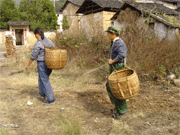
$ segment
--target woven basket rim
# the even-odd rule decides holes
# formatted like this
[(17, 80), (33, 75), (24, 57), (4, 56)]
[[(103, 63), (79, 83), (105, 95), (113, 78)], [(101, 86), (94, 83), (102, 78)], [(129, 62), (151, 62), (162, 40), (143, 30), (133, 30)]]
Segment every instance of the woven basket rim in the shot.
[(128, 70), (132, 70), (133, 72), (131, 75), (123, 77), (121, 77), (121, 79), (125, 79), (125, 78), (133, 76), (133, 73), (135, 73), (135, 70), (131, 69), (122, 69), (124, 70), (120, 70), (113, 73), (109, 75), (108, 80), (113, 81), (118, 81), (120, 79), (109, 79), (109, 77), (119, 72), (127, 71)]
[(48, 50), (62, 50), (67, 51), (67, 49), (61, 49), (57, 48), (59, 49), (55, 48), (45, 48)]

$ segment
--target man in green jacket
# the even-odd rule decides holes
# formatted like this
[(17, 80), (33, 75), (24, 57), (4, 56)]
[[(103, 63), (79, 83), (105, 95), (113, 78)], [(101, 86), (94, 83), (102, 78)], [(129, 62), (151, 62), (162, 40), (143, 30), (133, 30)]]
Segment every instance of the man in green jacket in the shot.
[[(110, 26), (106, 31), (109, 38), (111, 42), (110, 53), (108, 63), (110, 66), (110, 74), (115, 70), (113, 69), (119, 70), (123, 68), (124, 68), (124, 59), (125, 57), (127, 62), (127, 49), (126, 45), (123, 40), (119, 37), (120, 31), (117, 27), (113, 26)], [(107, 80), (106, 87), (107, 91), (112, 103), (115, 104), (115, 108), (111, 109), (112, 112), (116, 111), (117, 112), (112, 115), (113, 118), (118, 119), (124, 116), (127, 111), (127, 109), (126, 100), (121, 100), (114, 97), (109, 86), (109, 82)]]

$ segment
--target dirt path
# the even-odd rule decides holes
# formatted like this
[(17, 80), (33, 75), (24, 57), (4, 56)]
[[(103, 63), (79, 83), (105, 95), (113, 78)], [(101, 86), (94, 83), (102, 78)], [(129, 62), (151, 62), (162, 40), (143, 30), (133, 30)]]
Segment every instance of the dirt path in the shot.
[[(2, 72), (0, 79), (0, 134), (4, 133), (16, 135), (29, 135), (33, 134), (38, 135), (57, 135), (55, 134), (64, 135), (76, 134), (93, 135), (134, 135), (138, 134), (143, 135), (149, 134), (170, 135), (179, 135), (179, 89), (171, 84), (167, 90), (162, 90), (162, 85), (158, 85), (154, 82), (144, 81), (141, 85), (140, 91), (137, 96), (127, 100), (128, 109), (128, 113), (127, 117), (115, 121), (111, 116), (110, 110), (113, 106), (110, 102), (105, 88), (106, 78), (102, 77), (106, 75), (93, 76), (93, 75), (87, 77), (82, 75), (88, 73), (75, 69), (70, 69), (54, 71), (51, 76), (50, 79), (55, 94), (56, 100), (55, 105), (49, 106), (47, 107), (43, 106), (44, 100), (36, 98), (38, 94), (37, 73), (33, 71), (27, 72), (19, 72), (19, 69), (12, 67), (2, 67)], [(32, 105), (27, 105), (28, 101), (32, 102)]]

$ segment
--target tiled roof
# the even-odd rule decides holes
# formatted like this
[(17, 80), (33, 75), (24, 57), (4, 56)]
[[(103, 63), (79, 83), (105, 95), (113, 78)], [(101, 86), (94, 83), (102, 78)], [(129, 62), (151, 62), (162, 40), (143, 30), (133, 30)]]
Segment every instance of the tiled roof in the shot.
[[(117, 0), (91, 0), (93, 2), (99, 5), (100, 7), (105, 8), (119, 8), (119, 5), (120, 7), (123, 3)], [(88, 0), (86, 0), (88, 1), (90, 0)]]
[(114, 12), (118, 11), (119, 8), (123, 6), (123, 2), (121, 2), (117, 0), (85, 0), (80, 7), (77, 12), (78, 13), (88, 14), (93, 13), (104, 10), (107, 11), (114, 11)]
[(175, 3), (180, 2), (180, 0), (160, 0), (162, 1), (171, 3)]
[(29, 25), (29, 22), (27, 21), (8, 21), (8, 25), (12, 26), (17, 25)]
[(117, 18), (117, 17), (121, 11), (121, 10), (125, 10), (127, 7), (131, 7), (133, 9), (145, 14), (146, 13), (150, 15), (151, 15), (151, 17), (169, 26), (177, 28), (180, 28), (180, 26), (178, 25), (171, 24), (171, 23), (166, 20), (166, 19), (162, 17), (163, 14), (175, 16), (177, 17), (180, 14), (177, 11), (166, 7), (160, 4), (152, 3), (140, 3), (130, 2), (126, 2), (119, 10), (111, 19), (112, 20), (118, 19)]
[(60, 10), (61, 13), (64, 9), (65, 9), (69, 2), (70, 3), (71, 3), (79, 7), (82, 5), (83, 1), (84, 0), (66, 0), (65, 4), (63, 6)]
[(63, 12), (60, 12), (60, 9), (62, 8), (55, 8), (56, 12), (56, 14), (61, 14)]
[(178, 12), (174, 10), (164, 6), (162, 4), (152, 3), (140, 3), (130, 2), (126, 2), (126, 4), (131, 6), (135, 8), (140, 11), (149, 12), (156, 14), (163, 14), (165, 13), (167, 15), (173, 15), (177, 16), (178, 14)]
[(83, 2), (83, 0), (66, 0), (78, 6), (82, 6), (81, 5)]

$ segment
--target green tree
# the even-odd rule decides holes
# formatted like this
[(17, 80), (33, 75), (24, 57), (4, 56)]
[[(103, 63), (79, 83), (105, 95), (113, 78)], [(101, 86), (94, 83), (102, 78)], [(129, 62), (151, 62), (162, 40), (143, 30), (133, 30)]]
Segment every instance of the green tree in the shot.
[(69, 25), (67, 18), (67, 16), (63, 16), (62, 25), (63, 30), (65, 30), (69, 29), (70, 26)]
[(16, 21), (20, 20), (20, 16), (19, 16), (20, 14), (17, 7), (16, 6), (14, 1), (12, 0), (2, 0), (0, 8), (0, 28), (3, 29), (8, 29), (8, 21)]
[(33, 30), (37, 27), (41, 27), (44, 30), (56, 29), (57, 23), (57, 18), (55, 9), (52, 2), (49, 0), (22, 0), (20, 3), (19, 8), (19, 12), (20, 10), (22, 20), (27, 20), (30, 24), (30, 29)]

